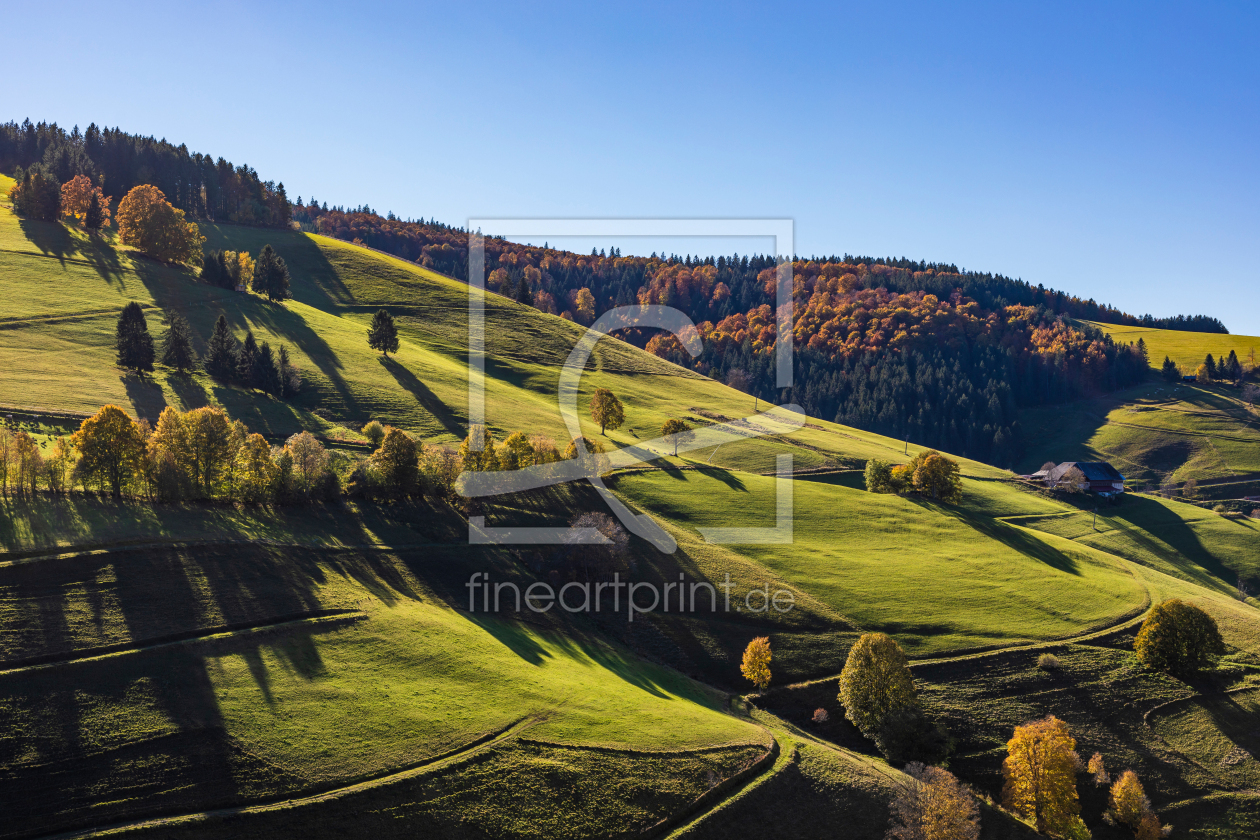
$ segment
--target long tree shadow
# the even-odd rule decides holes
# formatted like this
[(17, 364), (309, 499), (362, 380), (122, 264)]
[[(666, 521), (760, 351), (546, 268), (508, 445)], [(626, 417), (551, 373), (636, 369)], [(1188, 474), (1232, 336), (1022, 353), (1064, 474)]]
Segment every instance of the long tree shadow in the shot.
[(155, 423), (162, 411), (167, 405), (165, 397), (159, 384), (150, 377), (128, 372), (120, 377), (123, 383), (128, 398), (138, 417), (147, 420), (151, 423)]
[(922, 508), (954, 518), (984, 536), (1001, 543), (1023, 555), (1043, 563), (1057, 570), (1078, 576), (1082, 574), (1077, 560), (1049, 543), (1024, 530), (988, 517), (976, 514), (962, 508), (937, 503), (922, 499), (911, 497), (910, 501)]
[(411, 393), (423, 408), (438, 421), (444, 431), (458, 438), (465, 436), (462, 421), (413, 373), (392, 357), (383, 356), (378, 358), (378, 362), (389, 372), (402, 388)]

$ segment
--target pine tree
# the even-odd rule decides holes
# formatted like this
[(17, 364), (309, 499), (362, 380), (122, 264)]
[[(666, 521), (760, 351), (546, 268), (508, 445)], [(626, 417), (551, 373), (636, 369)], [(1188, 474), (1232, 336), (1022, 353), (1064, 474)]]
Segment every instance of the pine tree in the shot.
[(252, 330), (248, 330), (246, 337), (237, 355), (236, 376), (241, 383), (247, 387), (261, 387), (259, 383), (255, 381), (255, 367), (259, 349)]
[(1175, 363), (1171, 361), (1170, 357), (1166, 356), (1161, 369), (1161, 373), (1164, 379), (1169, 382), (1176, 382), (1180, 377), (1180, 373)]
[(286, 345), (279, 345), (277, 366), (280, 379), (280, 387), (278, 394), (282, 399), (296, 392), (297, 369), (291, 364)]
[(164, 338), (161, 362), (170, 367), (174, 367), (181, 375), (196, 367), (196, 355), (191, 343), (190, 328), (186, 320), (182, 315), (175, 313), (170, 316), (168, 329)]
[(206, 371), (214, 377), (223, 380), (231, 379), (235, 375), (239, 350), (237, 342), (228, 325), (226, 316), (221, 314), (215, 324), (207, 349)]
[(515, 300), (519, 303), (529, 306), (533, 305), (533, 296), (528, 283), (523, 276), (520, 280), (515, 293)]
[(378, 350), (387, 356), (392, 352), (397, 352), (399, 345), (399, 341), (393, 317), (386, 309), (380, 309), (374, 316), (368, 332), (368, 344), (371, 349)]
[(1241, 364), (1235, 351), (1231, 349), (1228, 358), (1221, 366), (1223, 377), (1231, 381), (1236, 381), (1240, 379), (1242, 371)]
[(268, 342), (264, 341), (259, 346), (253, 360), (251, 380), (255, 387), (267, 393), (279, 396), (281, 391), (281, 380), (280, 375), (273, 352)]
[(147, 329), (147, 324), (142, 310), (139, 304), (133, 301), (123, 308), (117, 324), (116, 337), (117, 362), (120, 366), (139, 371), (152, 371), (155, 355), (154, 342)]
[(1210, 379), (1215, 380), (1218, 378), (1217, 366), (1212, 354), (1208, 353), (1205, 359), (1204, 365), (1206, 366), (1208, 375)]
[(84, 218), (84, 227), (90, 231), (99, 231), (104, 223), (104, 215), (99, 196), (98, 194), (94, 192)]
[(255, 263), (252, 281), (252, 287), (254, 291), (264, 295), (273, 303), (289, 298), (290, 276), (285, 261), (275, 253), (271, 245), (266, 244)]
[(1139, 337), (1137, 344), (1137, 352), (1142, 361), (1144, 368), (1149, 366), (1149, 356), (1146, 344), (1143, 338)]

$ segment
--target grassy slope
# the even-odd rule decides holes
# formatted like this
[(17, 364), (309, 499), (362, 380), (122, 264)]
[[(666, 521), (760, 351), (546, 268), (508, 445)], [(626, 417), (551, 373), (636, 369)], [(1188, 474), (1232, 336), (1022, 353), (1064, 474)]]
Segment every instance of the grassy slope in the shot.
[(1236, 478), (1260, 472), (1260, 414), (1243, 404), (1234, 389), (1149, 382), (1114, 394), (1061, 406), (1027, 410), (1021, 413), (1028, 448), (1015, 469), (1020, 472), (1034, 472), (1044, 461), (1108, 460), (1130, 479), (1154, 486), (1169, 478), (1175, 481)]
[[(106, 554), (93, 563), (46, 561), (2, 569), (4, 627), (25, 626), (28, 635), (5, 635), (6, 651), (61, 650), (151, 637), (163, 624), (202, 626), (370, 599), (369, 619), (234, 637), (49, 669), (7, 699), (4, 750), (26, 774), (12, 801), (60, 810), (62, 825), (85, 816), (102, 789), (116, 795), (91, 821), (161, 805), (175, 811), (340, 783), (412, 763), (526, 715), (537, 719), (527, 736), (565, 746), (506, 745), (400, 787), (379, 788), (354, 808), (304, 809), (277, 824), (305, 833), (335, 831), (338, 819), (383, 832), (438, 826), (445, 835), (601, 836), (669, 813), (748, 759), (739, 748), (672, 758), (593, 759), (582, 745), (694, 747), (760, 741), (760, 731), (722, 713), (715, 694), (588, 636), (470, 617), (446, 608), (430, 589), (430, 576), (466, 557), (404, 511), (294, 514), (265, 524), (240, 512), (138, 511), (122, 519), (92, 503), (68, 502), (51, 512), (12, 509), (4, 544), (14, 547), (244, 532), (289, 541), (427, 543), (405, 554), (335, 559), (290, 552), (278, 560), (204, 548), (152, 555), (138, 566)], [(295, 300), (282, 308), (196, 284), (187, 275), (128, 257), (58, 226), (20, 223), (0, 208), (0, 268), (13, 283), (12, 323), (0, 331), (5, 393), (22, 394), (21, 404), (87, 411), (110, 399), (151, 415), (162, 404), (218, 403), (259, 429), (282, 435), (302, 427), (332, 432), (376, 415), (436, 441), (464, 434), (465, 288), (406, 263), (321, 237), (222, 226), (207, 229), (211, 247), (257, 248), (270, 241), (293, 266)], [(1209, 521), (1168, 525), (1177, 505), (1129, 527), (1149, 529), (1179, 554), (1129, 538), (1124, 548), (1074, 532), (1043, 534), (996, 520), (1000, 516), (1040, 516), (1035, 528), (1068, 509), (993, 481), (968, 481), (966, 503), (956, 511), (859, 492), (852, 472), (796, 484), (796, 541), (789, 551), (704, 545), (691, 530), (698, 524), (771, 524), (755, 512), (773, 498), (770, 480), (744, 472), (673, 472), (623, 476), (619, 493), (670, 522), (683, 550), (641, 569), (648, 577), (683, 570), (790, 586), (799, 592), (801, 610), (785, 619), (662, 620), (623, 636), (631, 646), (670, 661), (702, 647), (725, 674), (747, 638), (773, 628), (778, 675), (833, 670), (856, 626), (887, 629), (920, 653), (1050, 638), (1119, 619), (1153, 597), (1179, 594), (1210, 606), (1230, 643), (1247, 652), (1258, 647), (1254, 610), (1152, 569), (1164, 569), (1221, 590), (1222, 574), (1159, 529), (1186, 529), (1217, 562), (1247, 547)], [(311, 387), (291, 406), (196, 377), (119, 377), (109, 348), (116, 308), (129, 298), (185, 313), (203, 337), (219, 311), (292, 349)], [(488, 295), (488, 410), (491, 427), (563, 433), (554, 404), (556, 369), (579, 332), (575, 326)], [(603, 341), (582, 389), (608, 384), (627, 402), (628, 427), (609, 435), (616, 443), (652, 436), (665, 418), (704, 410), (735, 418), (752, 412), (745, 396), (611, 341)], [(756, 803), (757, 814), (798, 798), (802, 808), (860, 809), (874, 793), (851, 754), (805, 745), (789, 786)], [(824, 422), (792, 435), (797, 466), (901, 457), (898, 442)], [(762, 441), (691, 455), (688, 460), (762, 473), (790, 443)], [(372, 311), (384, 304), (399, 317), (404, 343), (396, 361), (381, 363), (361, 338)], [(592, 777), (601, 797), (574, 797), (568, 788)], [(58, 767), (78, 768), (62, 789), (42, 774)], [(1144, 547), (1152, 571), (1117, 559)], [(966, 462), (966, 474), (992, 479), (1000, 471)], [(1042, 705), (1011, 706), (1011, 720)], [(978, 679), (943, 683), (946, 695)]]
[(1146, 344), (1152, 365), (1158, 368), (1165, 356), (1169, 357), (1187, 374), (1193, 374), (1209, 353), (1216, 358), (1227, 357), (1232, 349), (1244, 363), (1251, 354), (1260, 354), (1260, 337), (1241, 335), (1207, 333), (1147, 328), (1086, 321), (1109, 335), (1118, 342), (1136, 343), (1140, 337)]

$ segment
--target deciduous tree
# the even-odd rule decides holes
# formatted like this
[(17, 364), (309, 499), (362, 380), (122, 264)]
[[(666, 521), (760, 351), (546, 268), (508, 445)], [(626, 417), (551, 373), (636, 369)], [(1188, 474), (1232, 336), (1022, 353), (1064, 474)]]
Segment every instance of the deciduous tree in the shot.
[(293, 473), (298, 482), (301, 494), (306, 497), (311, 497), (327, 471), (328, 455), (322, 444), (306, 430), (290, 437), (285, 445), (285, 451), (291, 456)]
[(368, 440), (374, 449), (380, 447), (381, 443), (385, 439), (386, 427), (376, 420), (371, 420), (361, 428), (361, 432)]
[[(79, 174), (61, 186), (61, 213), (64, 218), (92, 229), (98, 229), (108, 223), (108, 204), (100, 188), (94, 185), (89, 177)], [(87, 224), (94, 202), (98, 213), (95, 225)]]
[(912, 762), (905, 769), (908, 779), (898, 785), (896, 793), (890, 805), (891, 817), (887, 840), (978, 840), (980, 833), (980, 817), (978, 804), (968, 790), (949, 772), (941, 768)]
[(368, 343), (370, 348), (382, 352), (385, 356), (398, 351), (400, 344), (394, 319), (388, 311), (382, 308), (377, 311), (368, 330)]
[(1176, 598), (1161, 602), (1153, 608), (1141, 627), (1135, 643), (1135, 651), (1139, 659), (1149, 667), (1183, 677), (1189, 677), (1210, 665), (1216, 658), (1225, 652), (1224, 644), (1215, 620), (1200, 608)]
[(184, 220), (184, 211), (173, 207), (158, 188), (145, 184), (133, 188), (120, 202), (117, 214), (120, 241), (156, 259), (171, 262), (190, 262), (200, 258), (204, 239), (195, 223)]
[(1078, 836), (1084, 827), (1079, 816), (1080, 810), (1075, 779), (1076, 766), (1080, 762), (1075, 752), (1075, 743), (1066, 724), (1053, 716), (1015, 727), (1013, 738), (1007, 743), (1008, 755), (1003, 764), (1005, 783), (1003, 790), (1004, 804), (1033, 821), (1037, 830), (1065, 836)]
[(771, 681), (771, 674), (770, 665), (772, 657), (770, 642), (768, 637), (755, 637), (748, 645), (744, 653), (741, 665), (741, 674), (761, 690), (765, 689)]
[(26, 170), (10, 189), (9, 196), (14, 212), (20, 216), (45, 221), (56, 221), (60, 215), (61, 191), (56, 179), (35, 167)]
[(597, 388), (591, 399), (590, 412), (592, 419), (601, 426), (601, 434), (605, 434), (606, 429), (619, 429), (624, 421), (624, 409), (619, 399), (608, 388)]
[(689, 443), (694, 437), (693, 428), (683, 420), (676, 418), (670, 418), (662, 425), (661, 435), (669, 440), (673, 446), (673, 456), (677, 456), (679, 445)]
[(380, 477), (383, 490), (390, 495), (399, 497), (409, 495), (416, 491), (418, 482), (418, 453), (415, 443), (405, 432), (388, 426), (386, 433), (379, 448), (371, 457), (372, 464)]
[(869, 633), (862, 635), (850, 650), (839, 681), (839, 701), (845, 709), (847, 718), (866, 736), (875, 739), (888, 714), (895, 710), (907, 707), (917, 707), (919, 703), (905, 654), (896, 641), (882, 633)]
[(114, 497), (119, 497), (128, 483), (134, 479), (145, 447), (145, 434), (139, 423), (133, 420), (119, 407), (107, 404), (92, 417), (85, 420), (71, 438), (74, 447), (81, 454), (75, 471), (85, 479), (107, 484)]

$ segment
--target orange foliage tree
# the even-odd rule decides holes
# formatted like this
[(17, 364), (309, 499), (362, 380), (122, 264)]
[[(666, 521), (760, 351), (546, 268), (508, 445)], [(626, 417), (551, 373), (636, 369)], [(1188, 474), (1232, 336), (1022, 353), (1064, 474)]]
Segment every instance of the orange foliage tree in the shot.
[(200, 257), (205, 239), (200, 233), (195, 223), (185, 221), (184, 212), (173, 207), (157, 187), (150, 185), (141, 185), (132, 189), (119, 204), (117, 218), (120, 239), (123, 243), (137, 248), (153, 258), (169, 262), (188, 262)]
[(107, 200), (100, 187), (94, 186), (88, 177), (80, 174), (61, 186), (61, 211), (63, 217), (83, 226), (87, 224), (94, 196), (101, 214), (101, 223), (98, 227), (108, 227), (110, 213)]

